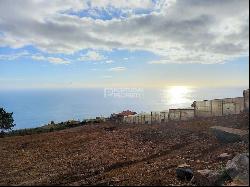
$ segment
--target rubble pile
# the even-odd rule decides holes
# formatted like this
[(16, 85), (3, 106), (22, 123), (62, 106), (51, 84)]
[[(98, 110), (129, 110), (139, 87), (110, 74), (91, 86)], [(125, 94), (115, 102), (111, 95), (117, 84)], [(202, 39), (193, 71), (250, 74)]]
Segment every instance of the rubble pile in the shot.
[[(218, 141), (209, 131), (209, 127), (221, 124), (231, 124), (231, 117), (224, 118), (207, 119), (169, 124), (135, 125), (119, 125), (111, 123), (101, 123), (93, 125), (89, 125), (48, 133), (20, 136), (2, 138), (0, 142), (0, 185), (197, 185), (192, 183), (189, 176), (181, 180), (176, 175), (176, 170), (180, 165), (184, 165), (188, 166), (188, 173), (196, 175), (197, 171), (204, 170), (207, 172), (198, 172), (203, 176), (209, 176), (213, 181), (217, 173), (212, 171), (219, 171), (227, 166), (228, 161), (232, 159), (240, 153), (249, 152), (247, 142), (235, 142), (224, 144)], [(238, 116), (237, 128), (247, 129), (248, 119), (246, 116)], [(179, 170), (179, 174), (184, 170)]]

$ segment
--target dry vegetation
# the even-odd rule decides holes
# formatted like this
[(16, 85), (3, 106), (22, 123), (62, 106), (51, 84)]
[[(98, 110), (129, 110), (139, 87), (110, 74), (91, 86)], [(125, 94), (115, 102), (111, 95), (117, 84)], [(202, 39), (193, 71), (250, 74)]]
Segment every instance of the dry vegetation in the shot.
[(192, 121), (158, 125), (119, 125), (109, 123), (83, 126), (54, 132), (22, 136), (8, 137), (0, 139), (0, 185), (111, 185), (184, 185), (185, 183), (176, 179), (175, 174), (175, 169), (177, 165), (184, 163), (189, 164), (193, 170), (202, 169), (217, 169), (225, 166), (227, 160), (221, 160), (217, 157), (222, 153), (228, 153), (233, 157), (238, 153), (249, 152), (248, 145), (242, 142), (226, 144), (219, 143), (210, 133), (209, 126), (218, 125), (249, 129), (248, 114), (234, 116)]

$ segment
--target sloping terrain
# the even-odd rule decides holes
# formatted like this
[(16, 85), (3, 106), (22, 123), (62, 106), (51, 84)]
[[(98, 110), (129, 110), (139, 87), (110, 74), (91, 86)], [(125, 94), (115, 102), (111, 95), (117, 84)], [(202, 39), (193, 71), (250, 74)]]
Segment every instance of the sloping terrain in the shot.
[(216, 125), (245, 129), (249, 128), (249, 119), (248, 114), (241, 114), (241, 115), (195, 120), (191, 121), (156, 125), (121, 125), (108, 123), (95, 125), (88, 125), (55, 132), (22, 136), (8, 137), (0, 139), (0, 185), (185, 185), (185, 182), (176, 180), (175, 169), (179, 164), (188, 163), (193, 170), (204, 169), (218, 169), (226, 165), (227, 160), (221, 160), (217, 157), (223, 153), (229, 153), (233, 157), (238, 153), (249, 152), (247, 144), (243, 142), (224, 144), (219, 142), (209, 131), (209, 127)]

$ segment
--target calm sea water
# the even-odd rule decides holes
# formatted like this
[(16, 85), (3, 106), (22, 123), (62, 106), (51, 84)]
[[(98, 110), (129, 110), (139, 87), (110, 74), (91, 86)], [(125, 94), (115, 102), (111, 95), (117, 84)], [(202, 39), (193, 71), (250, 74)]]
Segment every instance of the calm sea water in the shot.
[(119, 93), (115, 96), (109, 95), (105, 97), (104, 89), (78, 89), (28, 90), (0, 90), (0, 107), (4, 108), (9, 112), (13, 112), (14, 119), (16, 125), (15, 129), (37, 127), (48, 123), (52, 120), (56, 122), (66, 121), (71, 119), (80, 120), (91, 118), (98, 116), (108, 117), (111, 113), (129, 109), (138, 112), (144, 112), (166, 110), (172, 107), (178, 108), (179, 107), (190, 107), (190, 106), (194, 100), (199, 100), (242, 96), (242, 92), (244, 88), (226, 88), (214, 89), (194, 88), (190, 89), (182, 88), (167, 88), (165, 89), (141, 89), (138, 97), (133, 97), (124, 95), (119, 97)]

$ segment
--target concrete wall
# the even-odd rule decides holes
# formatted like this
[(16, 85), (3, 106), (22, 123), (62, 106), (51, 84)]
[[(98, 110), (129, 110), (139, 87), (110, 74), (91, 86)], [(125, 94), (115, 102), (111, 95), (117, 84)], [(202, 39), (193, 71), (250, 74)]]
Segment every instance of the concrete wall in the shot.
[(181, 117), (181, 113), (180, 110), (173, 109), (169, 109), (168, 120), (171, 121), (179, 121)]
[(163, 123), (169, 122), (168, 121), (168, 112), (167, 111), (164, 111), (160, 112), (160, 122)]
[(145, 123), (144, 116), (143, 114), (142, 114), (137, 115), (139, 116), (139, 124), (144, 124)]
[(123, 123), (128, 123), (128, 117), (126, 115), (123, 119)]
[(223, 99), (223, 115), (239, 114), (240, 113), (244, 111), (244, 98), (242, 97), (238, 97), (236, 98), (229, 98)]
[(223, 114), (223, 101), (220, 99), (214, 99), (216, 100), (211, 100), (211, 116), (222, 116)]
[(133, 124), (133, 115), (129, 115), (128, 118), (128, 122), (129, 124)]
[(243, 91), (244, 103), (244, 109), (245, 111), (249, 111), (249, 89)]
[(135, 117), (135, 124), (139, 124), (140, 122), (140, 117), (141, 116), (137, 115)]
[(223, 99), (223, 115), (227, 115), (234, 114), (236, 111), (235, 112), (236, 108), (235, 104), (231, 98), (226, 98), (228, 99)]
[(145, 124), (145, 114), (142, 113), (142, 114), (137, 115), (139, 116), (139, 124)]
[(130, 115), (126, 117), (124, 117), (123, 121), (124, 123), (135, 124), (149, 124), (164, 123), (170, 121), (186, 120), (191, 119), (195, 117), (202, 117), (221, 116), (225, 115), (238, 114), (244, 111), (245, 110), (249, 111), (249, 88), (248, 90), (244, 90), (243, 95), (244, 97), (229, 98), (199, 101), (194, 101), (193, 105), (194, 109), (169, 109), (169, 112), (165, 111), (157, 112), (156, 111), (148, 113), (143, 113), (135, 115)]
[(151, 112), (151, 118), (152, 124), (157, 123), (157, 124), (161, 122), (160, 117), (160, 112)]
[(136, 124), (136, 118), (135, 114), (132, 118), (132, 123), (135, 124)]
[(168, 120), (171, 121), (175, 121), (184, 120), (193, 119), (195, 115), (194, 114), (194, 109), (169, 109)]
[(139, 114), (140, 118), (140, 124), (151, 124), (151, 115), (150, 114), (142, 113), (143, 114)]
[(210, 117), (211, 115), (211, 101), (205, 100), (203, 101), (196, 101), (194, 102), (195, 116), (198, 117)]
[(123, 123), (130, 124), (151, 124), (151, 114), (142, 113), (142, 114), (133, 115), (125, 116), (123, 119)]
[(193, 119), (195, 115), (194, 114), (194, 109), (182, 109), (181, 112), (181, 120), (186, 120)]
[(236, 114), (238, 114), (244, 111), (244, 97), (235, 97), (237, 98), (233, 98), (233, 102), (235, 103), (236, 110)]
[(220, 116), (225, 115), (238, 114), (244, 111), (244, 98), (242, 97), (235, 97), (237, 98), (232, 98), (218, 99), (212, 100), (196, 101), (194, 102), (195, 116), (198, 117), (203, 117)]
[(145, 124), (151, 124), (151, 114), (145, 114)]

